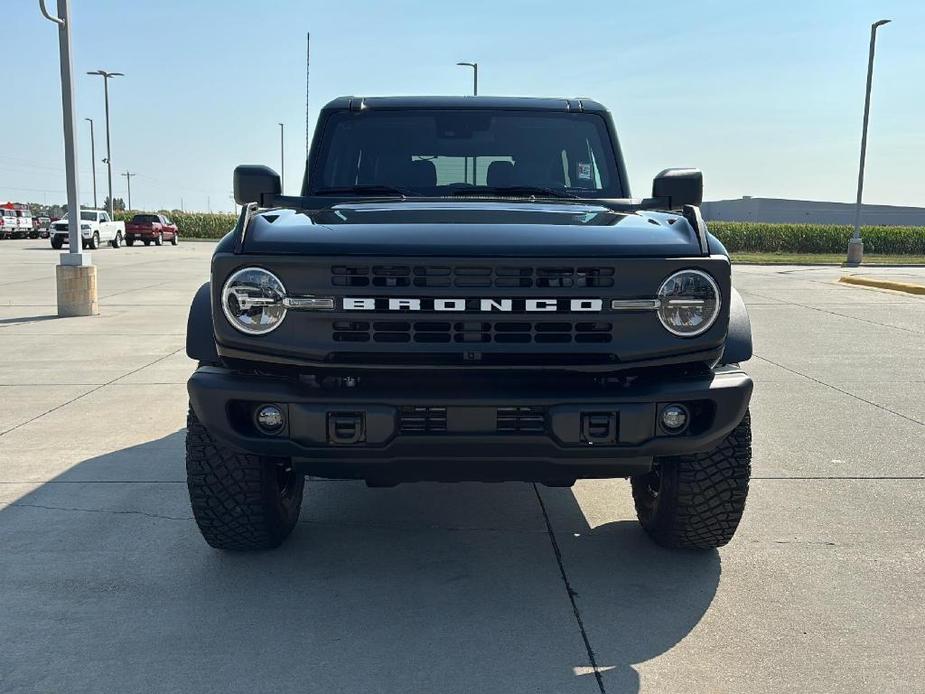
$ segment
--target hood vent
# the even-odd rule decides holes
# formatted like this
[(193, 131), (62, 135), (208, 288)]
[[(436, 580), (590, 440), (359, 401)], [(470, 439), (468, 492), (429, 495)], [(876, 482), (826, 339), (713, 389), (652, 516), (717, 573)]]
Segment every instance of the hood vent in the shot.
[(614, 286), (614, 268), (601, 266), (538, 266), (433, 266), (381, 265), (377, 266), (359, 265), (339, 265), (331, 267), (331, 282), (333, 286), (390, 288), (395, 287), (450, 288), (604, 288)]

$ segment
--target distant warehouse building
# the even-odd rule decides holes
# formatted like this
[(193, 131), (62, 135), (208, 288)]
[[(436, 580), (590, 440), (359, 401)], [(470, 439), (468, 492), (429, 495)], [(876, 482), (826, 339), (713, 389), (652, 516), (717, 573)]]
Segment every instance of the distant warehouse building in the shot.
[[(746, 196), (740, 199), (705, 202), (700, 207), (705, 220), (777, 223), (802, 223), (854, 225), (855, 207), (854, 203), (846, 203), (764, 198)], [(862, 206), (861, 224), (871, 226), (925, 226), (925, 208), (884, 205), (872, 205), (866, 204)]]

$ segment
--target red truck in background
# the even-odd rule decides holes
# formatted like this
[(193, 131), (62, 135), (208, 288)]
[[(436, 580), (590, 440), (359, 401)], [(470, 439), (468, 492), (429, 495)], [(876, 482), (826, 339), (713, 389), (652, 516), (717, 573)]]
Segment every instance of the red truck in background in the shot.
[(165, 241), (169, 241), (172, 245), (177, 245), (179, 238), (177, 226), (163, 214), (136, 214), (126, 223), (125, 236), (125, 242), (127, 246), (133, 246), (136, 241), (142, 241), (146, 247), (153, 242), (157, 246), (161, 246)]

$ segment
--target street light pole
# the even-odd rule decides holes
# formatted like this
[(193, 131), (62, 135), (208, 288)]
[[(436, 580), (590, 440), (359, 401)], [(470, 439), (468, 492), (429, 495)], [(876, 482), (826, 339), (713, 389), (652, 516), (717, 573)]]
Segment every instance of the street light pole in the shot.
[[(471, 67), (473, 70), (473, 97), (478, 95), (478, 62), (457, 62), (457, 66)], [(477, 170), (477, 158), (473, 157), (472, 176), (473, 185), (477, 184)], [(464, 180), (468, 178), (468, 158), (464, 158)]]
[(110, 123), (109, 108), (108, 85), (109, 79), (119, 76), (124, 76), (124, 73), (116, 72), (110, 72), (102, 70), (97, 70), (86, 73), (89, 75), (95, 75), (103, 77), (104, 87), (105, 110), (106, 126), (107, 164), (108, 186), (109, 196), (108, 211), (110, 218), (113, 218), (113, 201), (112, 178), (111, 146), (110, 137)]
[(281, 167), (280, 177), (281, 187), (281, 191), (285, 192), (284, 191), (284, 177), (285, 173), (284, 154), (284, 125), (281, 121), (279, 124), (280, 130), (280, 145)]
[(892, 20), (881, 19), (871, 25), (871, 32), (863, 120), (856, 204), (853, 236), (848, 244), (847, 264), (855, 266), (860, 264), (863, 258), (863, 244), (860, 232), (862, 201), (868, 130), (870, 102), (872, 85), (876, 38), (876, 33), (878, 28), (890, 22)]
[(97, 207), (97, 191), (95, 167), (95, 146), (94, 121), (90, 118), (84, 118), (90, 123), (91, 145), (91, 154), (93, 190), (93, 206), (95, 210)]
[(59, 264), (56, 269), (57, 307), (59, 316), (85, 316), (98, 314), (97, 283), (96, 269), (90, 262), (90, 253), (82, 253), (82, 247), (76, 138), (76, 120), (74, 112), (73, 71), (70, 41), (70, 23), (69, 0), (57, 0), (57, 16), (50, 15), (43, 0), (39, 0), (39, 8), (44, 17), (57, 25), (58, 31), (66, 179), (69, 247), (68, 252), (59, 255)]
[(464, 66), (473, 68), (473, 95), (476, 96), (478, 95), (478, 62), (458, 62), (456, 66)]

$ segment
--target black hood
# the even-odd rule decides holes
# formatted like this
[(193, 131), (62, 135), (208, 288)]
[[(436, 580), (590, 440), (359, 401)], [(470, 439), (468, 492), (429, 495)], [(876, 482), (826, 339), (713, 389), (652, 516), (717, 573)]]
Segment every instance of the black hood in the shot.
[(342, 204), (316, 211), (271, 210), (257, 215), (248, 227), (242, 252), (249, 254), (470, 256), (515, 257), (680, 257), (701, 255), (698, 239), (690, 224), (680, 215), (660, 212), (617, 212), (597, 204), (550, 201), (536, 202), (471, 200), (463, 201), (389, 201)]

